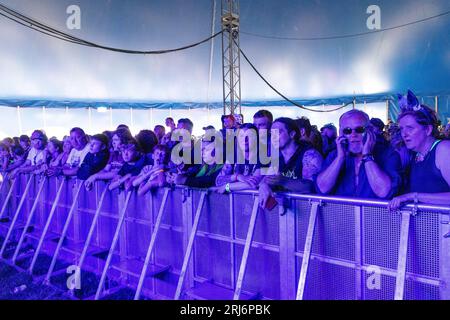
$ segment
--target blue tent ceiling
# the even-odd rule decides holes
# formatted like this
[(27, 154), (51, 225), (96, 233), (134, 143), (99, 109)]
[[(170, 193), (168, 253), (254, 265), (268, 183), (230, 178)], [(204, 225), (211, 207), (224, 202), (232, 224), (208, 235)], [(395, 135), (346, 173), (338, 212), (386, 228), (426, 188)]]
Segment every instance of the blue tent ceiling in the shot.
[[(410, 88), (421, 96), (450, 96), (450, 14), (402, 28), (356, 37), (310, 41), (284, 40), (254, 36), (248, 33), (274, 37), (304, 38), (337, 36), (369, 32), (365, 23), (369, 16), (366, 12), (368, 5), (377, 4), (381, 10), (381, 29), (393, 27), (450, 11), (450, 0), (422, 0), (376, 1), (354, 0), (333, 1), (329, 0), (241, 0), (241, 47), (259, 70), (273, 85), (287, 96), (307, 104), (342, 103), (356, 96), (367, 101), (379, 101)], [(65, 106), (76, 107), (88, 103), (93, 106), (107, 105), (119, 108), (129, 106), (148, 108), (183, 107), (187, 101), (191, 107), (202, 107), (199, 103), (216, 102), (213, 106), (219, 107), (222, 96), (220, 37), (214, 40), (214, 49), (212, 81), (208, 83), (210, 46), (206, 44), (186, 51), (157, 56), (139, 56), (114, 53), (67, 43), (47, 37), (0, 17), (0, 71), (0, 104), (8, 105), (61, 107)], [(76, 1), (70, 0), (0, 0), (3, 4), (55, 27), (85, 39), (106, 45), (124, 48), (152, 50), (178, 47), (204, 39), (211, 34), (212, 0), (123, 1), (119, 0)], [(260, 80), (242, 58), (242, 99), (253, 105), (283, 105), (278, 96)], [(80, 5), (82, 17), (81, 30), (66, 30), (66, 8), (73, 4)], [(220, 21), (220, 0), (217, 0), (216, 21)]]

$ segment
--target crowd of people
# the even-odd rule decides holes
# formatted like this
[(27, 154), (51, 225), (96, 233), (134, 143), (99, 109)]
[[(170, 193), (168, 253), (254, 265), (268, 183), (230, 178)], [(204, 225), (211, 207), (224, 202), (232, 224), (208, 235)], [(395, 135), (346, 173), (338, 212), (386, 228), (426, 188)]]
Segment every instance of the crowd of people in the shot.
[[(20, 174), (75, 177), (83, 181), (87, 191), (93, 188), (95, 181), (109, 181), (109, 189), (137, 190), (138, 194), (142, 195), (155, 188), (173, 185), (207, 188), (214, 192), (225, 193), (241, 190), (258, 190), (260, 207), (271, 209), (277, 204), (273, 192), (313, 193), (361, 198), (388, 199), (390, 210), (396, 210), (408, 202), (450, 205), (450, 166), (445, 162), (450, 160), (450, 124), (441, 127), (435, 111), (421, 104), (410, 91), (407, 96), (401, 97), (399, 103), (402, 110), (397, 123), (391, 122), (385, 125), (382, 120), (370, 117), (361, 110), (353, 109), (343, 114), (339, 120), (339, 128), (332, 124), (328, 124), (319, 129), (305, 117), (294, 119), (283, 117), (275, 119), (268, 110), (260, 110), (255, 113), (251, 123), (242, 123), (233, 115), (222, 116), (222, 128), (217, 130), (212, 126), (204, 127), (205, 135), (199, 138), (192, 137), (193, 122), (188, 118), (179, 119), (176, 126), (173, 118), (167, 118), (164, 125), (157, 125), (153, 130), (142, 130), (134, 137), (126, 125), (121, 125), (115, 130), (89, 136), (80, 128), (74, 127), (62, 141), (54, 137), (49, 139), (42, 130), (35, 130), (30, 137), (25, 135), (4, 139), (0, 144), (0, 170), (3, 176), (14, 179)], [(230, 132), (234, 133), (233, 148), (243, 153), (243, 161), (236, 163), (235, 158), (227, 156), (225, 141), (219, 153), (213, 139), (207, 138), (217, 133), (226, 140)], [(278, 155), (276, 168), (263, 161), (261, 155)], [(187, 145), (189, 151), (177, 152), (185, 161), (173, 160), (174, 148)], [(181, 130), (190, 134), (189, 141), (180, 141), (176, 133)], [(201, 161), (186, 161), (195, 157), (193, 150), (197, 146), (201, 151)]]

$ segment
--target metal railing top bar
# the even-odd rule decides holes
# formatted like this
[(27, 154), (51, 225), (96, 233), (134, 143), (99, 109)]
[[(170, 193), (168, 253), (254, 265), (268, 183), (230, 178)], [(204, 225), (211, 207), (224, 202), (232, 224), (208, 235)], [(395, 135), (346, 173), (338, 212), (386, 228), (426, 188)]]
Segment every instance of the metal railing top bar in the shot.
[[(299, 200), (314, 201), (321, 201), (325, 203), (329, 203), (353, 205), (387, 208), (389, 201), (385, 200), (346, 197), (342, 196), (331, 196), (315, 194), (299, 194), (287, 192), (285, 193), (277, 193), (276, 196)], [(400, 209), (407, 210), (431, 211), (435, 213), (450, 214), (450, 206), (440, 205), (422, 204), (407, 204)], [(241, 191), (233, 191), (233, 194), (252, 195), (258, 195), (257, 190), (245, 190)], [(182, 186), (175, 186), (175, 189), (186, 189), (200, 191), (204, 191), (207, 189), (193, 188)], [(68, 180), (75, 180), (75, 177), (69, 177)]]
[[(289, 198), (299, 200), (310, 200), (321, 201), (326, 203), (330, 203), (354, 205), (377, 207), (387, 208), (389, 201), (383, 200), (360, 198), (355, 198), (340, 196), (332, 196), (313, 194), (280, 193), (276, 193), (276, 196)], [(417, 209), (421, 211), (434, 211), (439, 213), (450, 214), (450, 206), (438, 205), (423, 204), (419, 204), (416, 206), (413, 204), (408, 204), (404, 206), (403, 205), (402, 210), (412, 210)], [(233, 191), (233, 194), (252, 195), (258, 195), (258, 192), (255, 190), (242, 190), (240, 191)], [(204, 191), (204, 189), (194, 188), (190, 188), (182, 186), (177, 186), (176, 188), (195, 190), (200, 191)]]

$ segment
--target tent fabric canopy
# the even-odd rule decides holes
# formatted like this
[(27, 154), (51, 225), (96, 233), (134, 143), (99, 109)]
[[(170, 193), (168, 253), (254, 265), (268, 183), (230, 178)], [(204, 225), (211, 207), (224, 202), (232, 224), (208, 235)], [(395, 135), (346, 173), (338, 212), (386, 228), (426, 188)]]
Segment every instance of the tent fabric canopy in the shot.
[[(372, 16), (367, 11), (373, 0), (320, 1), (297, 0), (240, 0), (240, 44), (242, 49), (268, 81), (281, 92), (298, 103), (309, 106), (339, 105), (353, 101), (370, 103), (396, 99), (396, 94), (411, 89), (420, 97), (437, 97), (442, 119), (448, 118), (448, 97), (450, 93), (450, 14), (409, 25), (408, 24), (450, 11), (450, 2), (446, 0), (411, 0), (399, 1), (379, 0), (376, 4), (380, 8), (381, 30), (407, 24), (401, 28), (371, 33), (366, 22)], [(136, 56), (109, 52), (63, 42), (43, 35), (0, 17), (0, 41), (4, 44), (0, 53), (0, 68), (4, 75), (0, 79), (0, 105), (13, 107), (80, 108), (92, 107), (177, 109), (196, 108), (222, 108), (222, 70), (220, 37), (213, 40), (212, 79), (209, 83), (209, 61), (211, 46), (207, 44), (185, 51), (157, 56)], [(166, 49), (194, 43), (211, 35), (213, 0), (125, 1), (118, 0), (76, 1), (81, 10), (81, 30), (67, 30), (66, 21), (69, 16), (65, 11), (74, 1), (66, 0), (46, 0), (38, 2), (26, 0), (2, 0), (3, 4), (75, 36), (106, 45), (131, 49)], [(241, 58), (241, 73), (243, 106), (288, 106), (254, 72)], [(220, 0), (217, 0), (216, 21), (220, 21)], [(214, 32), (220, 31), (220, 23), (216, 23)]]

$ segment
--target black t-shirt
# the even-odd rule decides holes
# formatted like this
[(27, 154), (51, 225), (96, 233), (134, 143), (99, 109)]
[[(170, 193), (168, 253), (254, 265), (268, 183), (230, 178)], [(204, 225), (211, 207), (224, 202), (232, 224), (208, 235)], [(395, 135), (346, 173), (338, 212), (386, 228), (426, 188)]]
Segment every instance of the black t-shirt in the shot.
[(312, 149), (312, 146), (309, 142), (301, 141), (298, 148), (286, 164), (284, 158), (280, 152), (279, 165), (279, 171), (281, 175), (287, 178), (294, 179), (294, 180), (298, 179), (302, 179), (303, 157), (307, 150)]
[(132, 176), (136, 176), (140, 174), (141, 171), (146, 164), (146, 161), (145, 157), (142, 157), (134, 163), (132, 164), (128, 163), (124, 163), (118, 173), (122, 177), (128, 174), (131, 174)]
[(86, 156), (82, 164), (77, 172), (77, 178), (81, 180), (86, 180), (92, 175), (101, 171), (107, 165), (109, 158), (109, 153), (106, 149), (95, 154), (89, 153)]
[[(312, 144), (308, 142), (304, 141), (300, 141), (297, 149), (291, 157), (287, 163), (286, 162), (280, 150), (279, 155), (279, 166), (278, 173), (283, 176), (287, 178), (296, 180), (298, 179), (302, 179), (303, 159), (305, 152), (313, 148)], [(265, 165), (258, 165), (258, 169), (267, 168), (273, 164), (269, 164)]]

